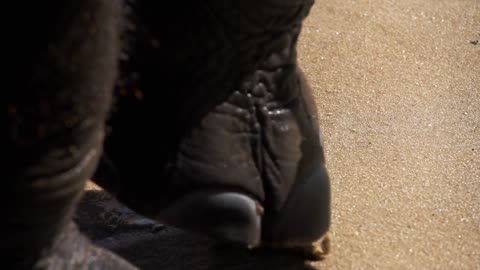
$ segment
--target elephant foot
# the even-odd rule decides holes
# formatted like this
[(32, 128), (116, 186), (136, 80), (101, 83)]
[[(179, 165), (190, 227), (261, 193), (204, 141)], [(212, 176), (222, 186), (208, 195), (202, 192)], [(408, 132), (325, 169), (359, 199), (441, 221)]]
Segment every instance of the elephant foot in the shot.
[(320, 167), (294, 187), (285, 205), (277, 215), (266, 214), (264, 208), (260, 202), (252, 197), (239, 192), (229, 191), (201, 191), (193, 192), (173, 203), (167, 208), (159, 213), (156, 219), (171, 225), (188, 230), (202, 233), (223, 241), (242, 245), (252, 248), (268, 248), (284, 250), (302, 256), (309, 260), (321, 260), (329, 251), (329, 239), (326, 234), (328, 229), (330, 212), (329, 208), (330, 192), (327, 173), (324, 167)]
[(207, 6), (203, 2), (187, 1), (192, 5), (188, 10), (178, 3), (167, 9), (146, 2), (138, 6), (140, 30), (134, 35), (132, 59), (125, 64), (122, 79), (115, 92), (116, 102), (109, 123), (112, 132), (106, 137), (105, 152), (117, 172), (106, 175), (95, 175), (94, 180), (117, 197), (120, 201), (141, 214), (167, 224), (249, 247), (256, 247), (268, 243), (294, 250), (310, 250), (307, 257), (318, 258), (325, 251), (308, 247), (326, 235), (330, 222), (330, 189), (316, 111), (311, 91), (297, 63), (296, 45), (301, 31), (301, 24), (314, 1), (299, 0), (286, 3), (282, 1), (208, 1)]

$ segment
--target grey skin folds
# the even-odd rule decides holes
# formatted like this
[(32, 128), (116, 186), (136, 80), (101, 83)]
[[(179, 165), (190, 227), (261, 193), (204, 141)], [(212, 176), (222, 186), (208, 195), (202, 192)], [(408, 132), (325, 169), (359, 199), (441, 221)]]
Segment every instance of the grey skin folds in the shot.
[(220, 239), (249, 245), (302, 246), (313, 242), (326, 234), (330, 221), (330, 191), (316, 113), (309, 87), (297, 63), (296, 47), (302, 24), (314, 1), (292, 1), (216, 0), (212, 1), (188, 1), (188, 8), (181, 2), (162, 3), (140, 2), (134, 8), (136, 31), (130, 43), (130, 60), (123, 64), (122, 77), (118, 84), (105, 147), (105, 159), (116, 169), (115, 178), (97, 174), (98, 183), (117, 195), (120, 200), (140, 213), (172, 225), (207, 234)]
[(4, 9), (17, 15), (9, 31), (3, 58), (7, 68), (4, 90), (0, 94), (3, 106), (1, 151), (4, 156), (2, 194), (0, 204), (3, 219), (0, 224), (2, 264), (7, 269), (136, 269), (127, 262), (109, 252), (96, 247), (80, 234), (70, 219), (87, 179), (91, 178), (137, 212), (168, 224), (246, 246), (270, 246), (305, 250), (311, 258), (319, 258), (324, 250), (314, 250), (312, 243), (326, 236), (330, 222), (330, 190), (316, 114), (309, 88), (297, 64), (296, 46), (302, 23), (314, 0), (232, 0), (182, 1), (52, 0), (25, 5), (5, 3)]

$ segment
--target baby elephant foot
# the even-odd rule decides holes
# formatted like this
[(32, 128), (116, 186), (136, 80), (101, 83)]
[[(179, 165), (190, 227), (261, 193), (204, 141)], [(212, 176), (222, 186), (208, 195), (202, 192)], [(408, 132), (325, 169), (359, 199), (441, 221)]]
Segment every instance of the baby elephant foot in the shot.
[(313, 0), (283, 1), (219, 1), (209, 1), (209, 5), (189, 1), (193, 5), (190, 9), (178, 8), (174, 14), (168, 9), (157, 9), (146, 2), (139, 5), (139, 19), (145, 31), (136, 34), (134, 56), (125, 68), (125, 74), (133, 73), (140, 76), (126, 76), (117, 89), (116, 105), (109, 123), (111, 131), (106, 141), (105, 151), (117, 169), (116, 180), (102, 179), (97, 174), (96, 181), (117, 196), (119, 200), (140, 213), (173, 226), (209, 235), (218, 239), (251, 247), (267, 244), (294, 250), (306, 250), (309, 258), (317, 258), (326, 250), (309, 248), (327, 233), (330, 223), (330, 189), (316, 111), (310, 89), (297, 65), (296, 45), (301, 29), (301, 23), (308, 13)]
[(327, 234), (330, 221), (330, 193), (327, 175), (324, 168), (320, 167), (315, 170), (313, 174), (296, 185), (283, 207), (278, 214), (274, 215), (269, 214), (270, 209), (265, 212), (264, 205), (254, 198), (241, 192), (225, 191), (202, 191), (194, 192), (180, 199), (158, 214), (158, 219), (181, 228), (209, 235), (219, 240), (243, 245), (252, 248), (282, 250), (302, 256), (309, 260), (322, 260), (329, 252), (330, 243)]

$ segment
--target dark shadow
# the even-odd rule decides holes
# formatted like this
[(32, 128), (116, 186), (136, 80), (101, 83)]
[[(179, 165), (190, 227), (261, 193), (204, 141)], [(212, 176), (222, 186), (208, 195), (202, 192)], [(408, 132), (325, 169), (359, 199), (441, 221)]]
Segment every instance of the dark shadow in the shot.
[(89, 237), (96, 244), (117, 253), (141, 269), (167, 269), (171, 270), (184, 269), (238, 269), (246, 270), (250, 269), (303, 270), (311, 270), (316, 269), (311, 266), (300, 256), (286, 252), (263, 249), (247, 250), (249, 249), (227, 245), (222, 245), (211, 239), (152, 222), (139, 216), (132, 222), (131, 212), (114, 200), (104, 191), (86, 191), (75, 215), (75, 219), (81, 231)]

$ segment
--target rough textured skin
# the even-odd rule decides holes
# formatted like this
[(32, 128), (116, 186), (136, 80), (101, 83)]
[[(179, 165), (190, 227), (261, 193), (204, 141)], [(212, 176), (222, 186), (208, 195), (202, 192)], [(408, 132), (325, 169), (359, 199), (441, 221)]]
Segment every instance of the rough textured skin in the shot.
[(97, 245), (113, 251), (141, 269), (148, 270), (165, 269), (174, 270), (189, 269), (204, 270), (225, 269), (242, 270), (267, 269), (290, 270), (315, 270), (316, 268), (305, 262), (305, 258), (301, 252), (282, 249), (261, 248), (255, 249), (247, 249), (242, 246), (221, 243), (209, 237), (184, 231), (168, 226), (163, 226), (157, 223), (149, 222), (143, 217), (136, 215), (117, 202), (109, 195), (103, 191), (97, 190), (88, 190), (78, 206), (75, 218), (79, 227)]
[[(137, 35), (131, 45), (132, 49), (131, 59), (124, 67), (124, 75), (117, 88), (117, 98), (110, 123), (111, 131), (107, 138), (105, 149), (119, 176), (116, 181), (96, 181), (117, 195), (120, 200), (141, 213), (154, 217), (162, 209), (178, 198), (196, 189), (218, 189), (238, 191), (256, 199), (268, 210), (265, 223), (268, 232), (269, 219), (273, 221), (285, 205), (291, 190), (317, 166), (323, 166), (324, 160), (315, 109), (310, 103), (310, 91), (296, 62), (296, 45), (302, 22), (314, 1), (253, 1), (188, 1), (188, 8), (181, 8), (187, 3), (140, 3), (136, 6), (137, 22)], [(160, 105), (158, 100), (169, 100)]]
[[(327, 233), (330, 221), (329, 186), (314, 108), (308, 102), (310, 91), (296, 62), (296, 45), (302, 22), (314, 0), (283, 1), (277, 0), (222, 0), (170, 2), (136, 1), (129, 13), (133, 23), (129, 25), (124, 22), (125, 3), (121, 1), (92, 0), (76, 1), (70, 0), (33, 4), (25, 15), (28, 23), (15, 29), (16, 44), (6, 51), (13, 52), (7, 62), (12, 76), (6, 80), (16, 89), (0, 94), (5, 101), (6, 131), (2, 149), (8, 158), (4, 175), (7, 180), (0, 203), (5, 219), (0, 228), (4, 241), (0, 251), (7, 258), (4, 264), (10, 269), (132, 269), (129, 264), (109, 253), (95, 249), (68, 224), (85, 182), (95, 171), (104, 146), (105, 154), (94, 180), (140, 214), (162, 220), (162, 211), (194, 193), (201, 199), (211, 193), (220, 195), (210, 204), (205, 204), (206, 210), (214, 209), (210, 218), (229, 234), (231, 224), (242, 221), (260, 234), (260, 227), (250, 222), (251, 210), (262, 219), (261, 241), (287, 246), (291, 243), (310, 243)], [(102, 169), (107, 162), (118, 170), (114, 178)], [(188, 216), (184, 208), (169, 208), (173, 216)], [(128, 37), (127, 59), (122, 50), (122, 37), (125, 33)], [(233, 213), (221, 212), (223, 202), (232, 203)], [(117, 72), (119, 59), (123, 59), (120, 76)], [(21, 8), (12, 4), (9, 9), (18, 12)], [(239, 220), (237, 213), (244, 214), (245, 220)], [(110, 112), (112, 95), (115, 101)], [(303, 226), (291, 226), (298, 221)]]

